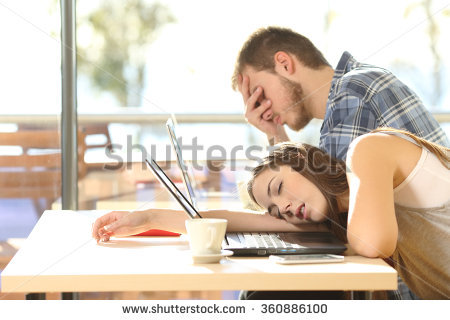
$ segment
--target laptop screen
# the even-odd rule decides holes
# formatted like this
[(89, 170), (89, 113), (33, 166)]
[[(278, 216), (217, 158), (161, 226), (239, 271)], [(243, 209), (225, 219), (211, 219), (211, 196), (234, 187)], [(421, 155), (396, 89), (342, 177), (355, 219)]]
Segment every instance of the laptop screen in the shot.
[(196, 197), (193, 185), (188, 172), (188, 168), (185, 163), (182, 156), (182, 151), (177, 140), (175, 132), (175, 126), (173, 121), (169, 118), (166, 123), (166, 126), (169, 134), (170, 140), (176, 155), (177, 163), (179, 167), (182, 172), (182, 177), (185, 187), (187, 190), (189, 198), (193, 206), (197, 208), (196, 201)]
[(148, 158), (145, 160), (147, 165), (154, 173), (158, 179), (166, 188), (179, 203), (190, 217), (193, 218), (197, 217), (202, 218), (200, 214), (197, 211), (181, 192), (154, 160), (151, 157), (149, 162)]

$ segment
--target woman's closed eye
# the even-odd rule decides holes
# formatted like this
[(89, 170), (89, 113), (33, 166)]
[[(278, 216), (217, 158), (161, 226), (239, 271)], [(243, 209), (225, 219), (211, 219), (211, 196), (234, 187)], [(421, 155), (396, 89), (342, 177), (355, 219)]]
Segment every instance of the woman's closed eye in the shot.
[(278, 195), (280, 195), (282, 190), (283, 182), (280, 182), (278, 189)]

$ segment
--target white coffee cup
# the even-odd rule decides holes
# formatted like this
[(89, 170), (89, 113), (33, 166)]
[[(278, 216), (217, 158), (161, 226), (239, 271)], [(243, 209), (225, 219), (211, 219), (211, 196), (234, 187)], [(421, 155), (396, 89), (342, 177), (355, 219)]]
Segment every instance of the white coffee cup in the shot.
[(190, 219), (185, 222), (191, 250), (193, 256), (216, 255), (221, 253), (221, 246), (225, 235), (227, 224), (227, 219)]

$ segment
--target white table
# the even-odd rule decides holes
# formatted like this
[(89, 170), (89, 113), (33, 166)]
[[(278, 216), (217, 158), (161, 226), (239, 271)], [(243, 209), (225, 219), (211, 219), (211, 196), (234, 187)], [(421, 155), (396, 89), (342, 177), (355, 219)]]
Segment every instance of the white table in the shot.
[(278, 265), (265, 258), (226, 258), (217, 264), (192, 264), (186, 237), (133, 237), (114, 239), (108, 243), (98, 245), (91, 237), (91, 227), (94, 220), (105, 211), (72, 211), (52, 210), (45, 212), (24, 244), (1, 275), (2, 292), (25, 292), (29, 293), (48, 292), (92, 292), (115, 291), (167, 291), (190, 290), (360, 290), (368, 291), (397, 289), (397, 272), (381, 259), (371, 259), (358, 256), (345, 256), (345, 262), (336, 264), (286, 265)]

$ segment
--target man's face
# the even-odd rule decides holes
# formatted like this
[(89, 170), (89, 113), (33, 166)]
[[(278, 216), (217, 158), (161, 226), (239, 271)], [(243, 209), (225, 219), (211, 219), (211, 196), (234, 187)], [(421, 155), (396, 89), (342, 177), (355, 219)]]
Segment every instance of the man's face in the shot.
[(261, 103), (264, 99), (270, 99), (272, 102), (272, 106), (263, 116), (269, 117), (275, 122), (280, 125), (286, 124), (292, 130), (298, 131), (305, 127), (310, 122), (312, 118), (311, 114), (307, 111), (303, 91), (301, 85), (278, 74), (265, 71), (256, 71), (250, 67), (244, 69), (243, 74), (249, 76), (249, 89), (251, 94), (255, 91), (257, 87), (261, 87), (263, 90), (260, 100)]

